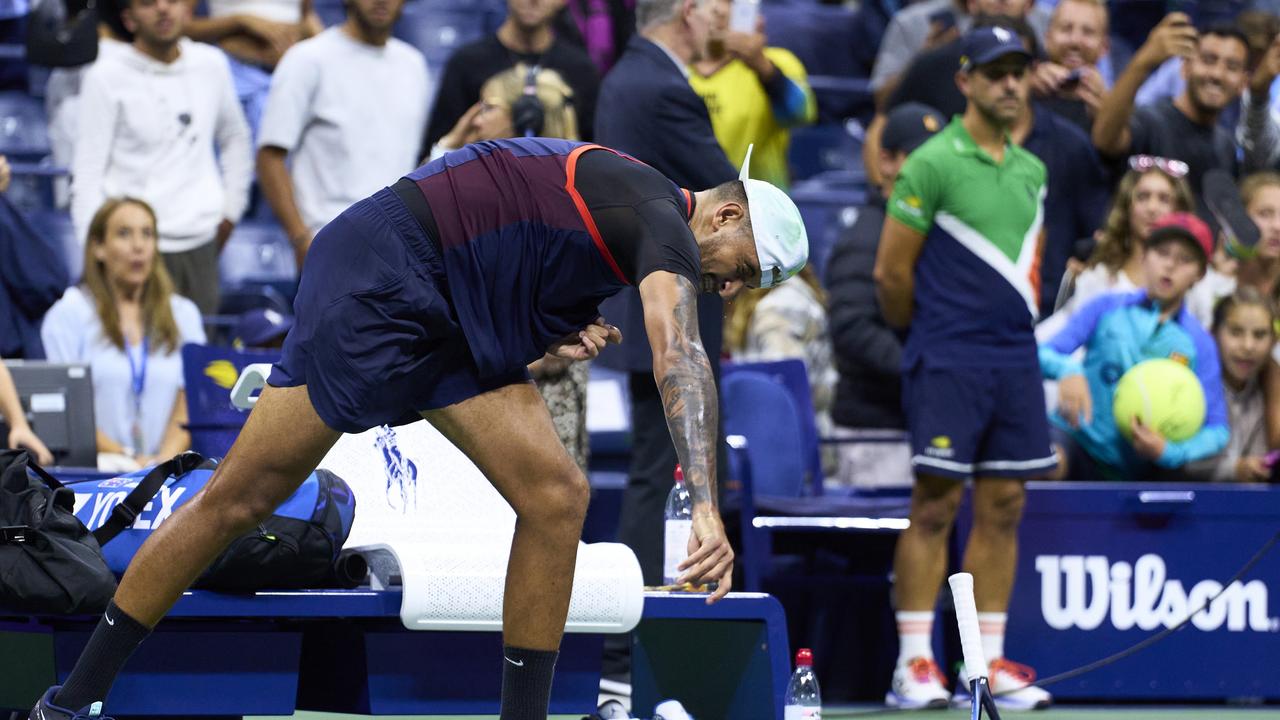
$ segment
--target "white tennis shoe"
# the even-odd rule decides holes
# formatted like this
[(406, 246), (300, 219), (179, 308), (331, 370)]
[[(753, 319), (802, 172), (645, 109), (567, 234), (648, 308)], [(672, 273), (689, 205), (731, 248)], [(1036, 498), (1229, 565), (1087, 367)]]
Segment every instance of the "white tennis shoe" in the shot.
[(904, 709), (942, 709), (948, 706), (950, 695), (945, 684), (945, 679), (933, 658), (916, 657), (898, 665), (894, 672), (891, 689), (886, 695), (886, 706)]

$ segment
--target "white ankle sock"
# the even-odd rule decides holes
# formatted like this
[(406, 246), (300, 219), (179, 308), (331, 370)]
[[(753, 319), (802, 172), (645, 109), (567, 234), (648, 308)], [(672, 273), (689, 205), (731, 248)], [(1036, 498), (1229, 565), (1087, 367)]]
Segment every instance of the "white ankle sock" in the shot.
[(900, 641), (900, 651), (898, 664), (902, 665), (913, 658), (922, 657), (930, 659), (934, 657), (931, 643), (934, 618), (934, 612), (922, 612), (900, 611), (895, 613)]
[(983, 652), (988, 663), (1004, 657), (1004, 648), (1005, 628), (1007, 620), (1007, 613), (978, 612), (977, 616), (980, 630)]

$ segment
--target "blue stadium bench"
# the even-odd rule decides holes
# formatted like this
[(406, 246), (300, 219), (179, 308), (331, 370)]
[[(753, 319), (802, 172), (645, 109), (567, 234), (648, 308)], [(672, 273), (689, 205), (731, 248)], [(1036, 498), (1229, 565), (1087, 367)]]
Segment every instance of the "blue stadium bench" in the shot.
[[(400, 622), (400, 591), (359, 588), (228, 595), (203, 591), (188, 592), (131, 660), (107, 700), (110, 713), (125, 716), (201, 716), (288, 715), (305, 710), (384, 715), (497, 714), (499, 700), (501, 639), (499, 633), (419, 632), (406, 630)], [(643, 620), (633, 633), (634, 712), (646, 717), (663, 698), (678, 697), (697, 717), (780, 720), (790, 667), (788, 638), (782, 605), (770, 595), (737, 592), (711, 607), (702, 595), (646, 593)], [(97, 620), (93, 617), (0, 617), (0, 708), (25, 712), (46, 686), (66, 677)], [(595, 710), (601, 666), (602, 635), (568, 634), (564, 638), (552, 700), (552, 713), (589, 713)]]

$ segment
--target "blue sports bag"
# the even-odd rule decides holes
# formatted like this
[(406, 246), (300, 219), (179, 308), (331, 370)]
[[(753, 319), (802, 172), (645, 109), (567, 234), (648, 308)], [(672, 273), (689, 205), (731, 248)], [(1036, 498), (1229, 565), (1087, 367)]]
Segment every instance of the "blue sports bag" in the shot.
[[(330, 586), (339, 580), (335, 572), (340, 552), (352, 528), (356, 502), (349, 485), (329, 470), (316, 470), (261, 526), (234, 541), (193, 585), (199, 588), (227, 591), (246, 591)], [(173, 512), (194, 497), (211, 479), (218, 461), (186, 452), (158, 466), (110, 479), (67, 484), (75, 492), (75, 514), (100, 543), (109, 568), (119, 577), (143, 543)]]

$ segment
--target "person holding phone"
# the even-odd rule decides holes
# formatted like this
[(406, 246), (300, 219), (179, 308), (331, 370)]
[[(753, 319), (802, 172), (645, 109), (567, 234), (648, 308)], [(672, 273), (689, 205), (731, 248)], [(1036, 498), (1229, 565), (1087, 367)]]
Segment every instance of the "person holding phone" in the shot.
[[(1141, 154), (1180, 160), (1188, 165), (1187, 179), (1201, 208), (1202, 178), (1209, 169), (1220, 168), (1236, 176), (1240, 169), (1236, 144), (1230, 132), (1220, 126), (1219, 117), (1241, 94), (1247, 83), (1248, 41), (1243, 32), (1233, 25), (1215, 26), (1199, 34), (1184, 13), (1171, 13), (1159, 24), (1125, 69), (1099, 107), (1092, 133), (1093, 142), (1101, 154), (1114, 159)], [(1177, 97), (1135, 109), (1135, 96), (1143, 81), (1168, 59), (1181, 55), (1186, 86)], [(1242, 143), (1247, 166), (1259, 145), (1247, 132)]]
[(1047, 59), (1037, 64), (1032, 75), (1032, 94), (1048, 109), (1062, 116), (1088, 133), (1107, 89), (1097, 63), (1108, 51), (1108, 10), (1103, 0), (1062, 0), (1054, 10), (1045, 39)]
[[(712, 0), (712, 30), (705, 55), (692, 66), (689, 83), (707, 105), (716, 138), (731, 162), (740, 165), (749, 147), (754, 145), (753, 162), (758, 176), (782, 188), (789, 187), (790, 177), (787, 157), (791, 128), (813, 123), (817, 115), (816, 99), (807, 82), (806, 71), (800, 60), (788, 49), (767, 46), (763, 17), (738, 10), (755, 6), (748, 0)], [(734, 16), (750, 24), (748, 32), (735, 29)]]

